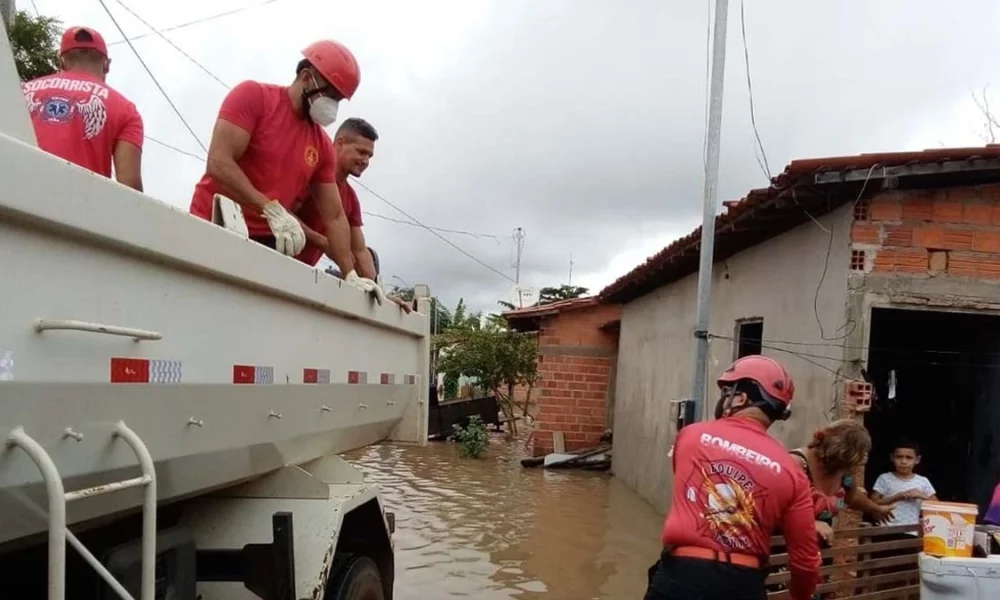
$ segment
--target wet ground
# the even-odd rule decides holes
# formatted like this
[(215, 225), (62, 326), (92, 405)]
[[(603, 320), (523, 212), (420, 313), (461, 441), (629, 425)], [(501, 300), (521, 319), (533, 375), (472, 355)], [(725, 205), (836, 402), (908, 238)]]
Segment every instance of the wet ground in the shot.
[(646, 569), (658, 556), (661, 519), (650, 507), (608, 474), (521, 468), (518, 460), (523, 456), (521, 444), (495, 439), (485, 460), (459, 459), (455, 444), (433, 443), (424, 448), (391, 444), (370, 447), (345, 455), (373, 481), (380, 484), (388, 509), (396, 513), (396, 575), (395, 596), (396, 600), (433, 600), (451, 598), (580, 600), (641, 599), (645, 590)]

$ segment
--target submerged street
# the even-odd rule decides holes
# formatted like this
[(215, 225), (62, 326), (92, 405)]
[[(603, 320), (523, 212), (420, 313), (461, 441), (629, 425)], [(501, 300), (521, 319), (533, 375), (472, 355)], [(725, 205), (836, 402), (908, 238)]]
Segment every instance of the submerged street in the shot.
[(371, 481), (380, 485), (388, 509), (396, 513), (396, 599), (408, 600), (468, 597), (486, 600), (511, 598), (565, 600), (641, 598), (645, 590), (647, 568), (658, 557), (661, 516), (608, 474), (571, 471), (556, 472), (521, 468), (522, 445), (494, 440), (484, 460), (460, 459), (455, 444), (432, 443), (425, 447), (386, 445), (365, 448), (345, 455)]

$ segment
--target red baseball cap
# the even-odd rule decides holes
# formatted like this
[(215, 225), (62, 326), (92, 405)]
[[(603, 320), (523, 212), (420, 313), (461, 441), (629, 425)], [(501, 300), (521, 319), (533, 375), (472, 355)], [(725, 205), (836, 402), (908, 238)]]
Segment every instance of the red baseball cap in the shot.
[(108, 54), (104, 38), (96, 31), (87, 27), (76, 26), (68, 28), (63, 34), (60, 47), (60, 55), (70, 50), (83, 49), (92, 49), (97, 51), (107, 58)]

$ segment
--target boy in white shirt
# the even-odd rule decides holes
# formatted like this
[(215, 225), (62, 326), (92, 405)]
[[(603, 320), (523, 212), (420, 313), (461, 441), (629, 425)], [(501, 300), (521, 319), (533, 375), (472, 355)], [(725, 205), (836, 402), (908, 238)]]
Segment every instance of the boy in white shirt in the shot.
[[(874, 484), (871, 494), (872, 499), (881, 504), (895, 504), (893, 516), (885, 525), (912, 525), (920, 522), (920, 502), (927, 500), (937, 500), (935, 489), (928, 479), (914, 472), (915, 466), (919, 464), (921, 458), (918, 444), (908, 440), (902, 440), (895, 444), (891, 458), (894, 466), (893, 471), (880, 475)], [(916, 531), (909, 535), (917, 535)]]

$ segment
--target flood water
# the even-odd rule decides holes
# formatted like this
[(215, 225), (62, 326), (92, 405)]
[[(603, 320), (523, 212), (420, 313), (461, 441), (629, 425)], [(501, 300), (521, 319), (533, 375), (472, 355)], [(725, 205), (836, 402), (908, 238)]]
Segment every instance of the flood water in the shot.
[(455, 444), (434, 442), (425, 447), (386, 445), (369, 447), (344, 455), (381, 488), (387, 508), (396, 514), (396, 600), (433, 600), (449, 598), (582, 600), (595, 599), (641, 599), (645, 591), (646, 569), (658, 556), (662, 517), (607, 473), (526, 469), (518, 463), (524, 452), (521, 444), (494, 439), (487, 459), (460, 459)]

